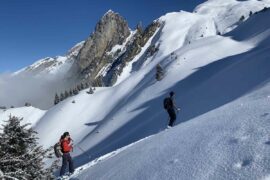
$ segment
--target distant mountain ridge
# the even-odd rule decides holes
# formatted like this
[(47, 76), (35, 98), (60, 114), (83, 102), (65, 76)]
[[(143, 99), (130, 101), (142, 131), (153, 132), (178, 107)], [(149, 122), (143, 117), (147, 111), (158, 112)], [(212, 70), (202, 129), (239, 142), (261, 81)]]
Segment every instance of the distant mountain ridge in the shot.
[(65, 56), (47, 57), (43, 59), (37, 61), (31, 65), (18, 71), (14, 73), (15, 75), (24, 74), (28, 74), (38, 76), (38, 75), (51, 74), (56, 74), (60, 71), (63, 73), (67, 73), (67, 72), (70, 68), (74, 62), (80, 50), (83, 46), (84, 45), (84, 41), (81, 42), (77, 44), (69, 50)]

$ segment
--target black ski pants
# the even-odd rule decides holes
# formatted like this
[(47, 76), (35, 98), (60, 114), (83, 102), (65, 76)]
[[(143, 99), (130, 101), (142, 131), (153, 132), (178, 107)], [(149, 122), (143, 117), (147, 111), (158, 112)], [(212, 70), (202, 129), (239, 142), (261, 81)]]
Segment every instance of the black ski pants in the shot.
[(63, 153), (62, 160), (62, 166), (60, 172), (60, 176), (63, 176), (65, 173), (67, 167), (67, 163), (69, 166), (69, 172), (72, 173), (74, 172), (73, 160), (72, 159), (70, 153)]
[(176, 114), (174, 109), (172, 108), (171, 108), (167, 110), (168, 113), (170, 118), (169, 122), (169, 126), (171, 126), (172, 127), (176, 119)]

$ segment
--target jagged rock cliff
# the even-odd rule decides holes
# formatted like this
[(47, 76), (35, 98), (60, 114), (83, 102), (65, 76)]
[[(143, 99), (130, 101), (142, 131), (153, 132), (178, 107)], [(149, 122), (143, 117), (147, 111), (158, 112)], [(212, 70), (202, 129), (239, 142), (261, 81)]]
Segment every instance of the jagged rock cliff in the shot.
[(128, 26), (127, 21), (117, 13), (115, 13), (112, 11), (108, 11), (101, 19), (97, 24), (94, 32), (90, 36), (85, 43), (77, 57), (76, 65), (80, 74), (86, 78), (93, 81), (98, 73), (105, 65), (113, 60), (113, 54), (108, 54), (107, 52), (111, 51), (114, 46), (123, 44), (126, 39), (130, 34), (130, 30)]
[[(127, 44), (125, 52), (120, 56), (116, 59), (110, 67), (105, 76), (103, 76), (99, 77), (99, 80), (102, 79), (102, 81), (106, 86), (110, 86), (114, 84), (117, 80), (117, 77), (122, 73), (123, 69), (127, 64), (129, 62), (138, 54), (141, 52), (141, 48), (145, 46), (146, 42), (152, 37), (160, 25), (160, 23), (156, 21), (151, 24), (150, 24), (144, 31), (142, 27), (138, 26), (136, 32), (133, 37), (131, 41)], [(149, 47), (147, 52), (153, 51), (153, 47)], [(156, 50), (158, 49), (154, 48), (156, 52)]]
[(127, 23), (125, 19), (118, 14), (110, 10), (105, 14), (97, 24), (94, 32), (90, 36), (85, 43), (78, 54), (77, 59), (74, 63), (74, 67), (76, 74), (79, 74), (79, 80), (89, 82), (95, 86), (111, 86), (116, 82), (117, 78), (121, 73), (127, 62), (131, 61), (141, 50), (141, 47), (143, 47), (159, 26), (159, 22), (155, 22), (145, 29), (145, 30), (140, 26), (137, 27), (136, 31), (132, 32), (129, 28)]

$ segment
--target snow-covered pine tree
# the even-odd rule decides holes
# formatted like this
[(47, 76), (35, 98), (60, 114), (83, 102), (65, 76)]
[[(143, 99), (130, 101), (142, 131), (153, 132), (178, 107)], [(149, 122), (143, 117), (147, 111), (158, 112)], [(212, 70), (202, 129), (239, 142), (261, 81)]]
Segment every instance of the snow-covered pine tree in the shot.
[(28, 127), (29, 124), (22, 125), (20, 124), (22, 120), (16, 117), (11, 117), (10, 115), (9, 120), (5, 121), (5, 125), (2, 125), (2, 131), (0, 134), (0, 177), (3, 176), (0, 179), (18, 179), (22, 180), (37, 179), (53, 179), (53, 172), (56, 167), (57, 161), (53, 162), (51, 166), (47, 168), (45, 168), (44, 160), (48, 158), (52, 158), (52, 148), (47, 149), (43, 149), (43, 147), (38, 145), (36, 134), (37, 134), (33, 129)]
[(245, 16), (243, 15), (242, 15), (239, 20), (240, 22), (241, 20), (241, 22), (245, 20)]
[(65, 97), (64, 93), (61, 93), (60, 96), (60, 101), (62, 101), (66, 98)]
[(26, 107), (30, 107), (31, 105), (31, 103), (27, 102), (25, 104)]
[(93, 94), (94, 92), (93, 88), (91, 86), (89, 90), (87, 93), (89, 94)]
[(6, 110), (8, 108), (5, 106), (0, 106), (0, 109)]
[(156, 79), (157, 81), (161, 81), (163, 79), (164, 75), (163, 69), (159, 63), (156, 67)]
[(89, 83), (86, 82), (84, 85), (85, 89), (88, 88), (89, 88)]
[(73, 92), (72, 89), (70, 89), (69, 94), (70, 97), (73, 96)]
[(69, 97), (69, 94), (67, 90), (65, 92), (65, 99)]
[(85, 87), (83, 83), (80, 84), (80, 88), (81, 90), (85, 89)]
[(76, 95), (80, 92), (79, 91), (76, 86), (73, 90), (73, 94)]
[(59, 103), (60, 101), (58, 94), (57, 93), (55, 94), (54, 105), (55, 105)]
[(77, 90), (80, 91), (82, 90), (80, 85), (77, 85)]

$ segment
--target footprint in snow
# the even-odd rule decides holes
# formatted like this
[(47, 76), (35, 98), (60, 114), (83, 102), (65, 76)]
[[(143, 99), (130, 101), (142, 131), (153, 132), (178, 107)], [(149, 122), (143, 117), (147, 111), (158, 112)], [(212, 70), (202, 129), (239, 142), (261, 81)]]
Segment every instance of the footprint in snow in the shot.
[(262, 118), (266, 117), (270, 114), (269, 113), (265, 113), (261, 115)]
[(179, 159), (175, 159), (168, 162), (171, 164), (175, 164), (178, 163)]
[(237, 144), (239, 141), (239, 139), (235, 138), (233, 138), (228, 141), (230, 145), (233, 144)]
[(244, 160), (239, 162), (235, 164), (234, 163), (234, 167), (237, 169), (240, 169), (244, 167), (248, 166), (252, 163), (252, 159), (246, 159)]
[(270, 140), (268, 141), (265, 142), (266, 145), (270, 145)]
[(250, 136), (242, 136), (238, 138), (235, 138), (235, 137), (228, 140), (229, 145), (238, 144), (240, 142), (245, 141), (250, 138), (248, 137)]

